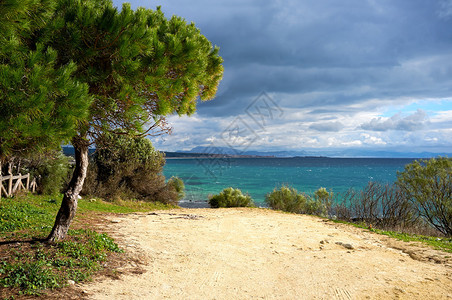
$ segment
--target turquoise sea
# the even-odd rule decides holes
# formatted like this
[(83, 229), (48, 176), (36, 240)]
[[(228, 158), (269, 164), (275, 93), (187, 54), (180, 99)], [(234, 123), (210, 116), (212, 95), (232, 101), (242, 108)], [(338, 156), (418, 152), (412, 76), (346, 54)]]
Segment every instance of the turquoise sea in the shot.
[(264, 206), (265, 195), (276, 187), (286, 184), (295, 187), (299, 192), (312, 193), (319, 188), (323, 187), (336, 193), (344, 193), (350, 188), (362, 188), (370, 181), (376, 181), (384, 183), (391, 183), (395, 181), (397, 176), (397, 171), (403, 171), (405, 165), (410, 163), (415, 159), (361, 158), (336, 158), (314, 157), (301, 157), (297, 158), (175, 158), (171, 159), (167, 158), (164, 173), (165, 177), (177, 176), (184, 181), (186, 189), (186, 198), (181, 202), (206, 202), (209, 194), (216, 194), (227, 187), (239, 188), (244, 192), (249, 193), (258, 205)]

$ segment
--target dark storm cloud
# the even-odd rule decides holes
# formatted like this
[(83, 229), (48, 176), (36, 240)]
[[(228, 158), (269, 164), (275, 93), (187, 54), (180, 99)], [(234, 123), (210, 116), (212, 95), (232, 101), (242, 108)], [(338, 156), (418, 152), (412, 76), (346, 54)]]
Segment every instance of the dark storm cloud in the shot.
[[(437, 94), (444, 96), (452, 91), (450, 76), (452, 65), (450, 58), (441, 56), (452, 52), (452, 18), (450, 1), (430, 0), (406, 0), (402, 1), (382, 0), (332, 0), (268, 1), (250, 0), (246, 1), (169, 0), (152, 2), (132, 1), (133, 6), (162, 5), (162, 10), (169, 16), (175, 14), (195, 23), (214, 44), (219, 45), (224, 59), (225, 73), (218, 97), (213, 101), (199, 106), (199, 115), (227, 116), (240, 113), (260, 92), (294, 94), (301, 96), (287, 106), (300, 108), (306, 105), (304, 95), (317, 90), (336, 94), (324, 99), (317, 99), (316, 104), (321, 105), (328, 100), (331, 105), (339, 106), (372, 98), (404, 96), (425, 96), (419, 89), (433, 90), (426, 82), (433, 85)], [(424, 70), (403, 69), (405, 62), (437, 57)], [(346, 97), (346, 91), (360, 86), (371, 86), (374, 90), (368, 94)]]

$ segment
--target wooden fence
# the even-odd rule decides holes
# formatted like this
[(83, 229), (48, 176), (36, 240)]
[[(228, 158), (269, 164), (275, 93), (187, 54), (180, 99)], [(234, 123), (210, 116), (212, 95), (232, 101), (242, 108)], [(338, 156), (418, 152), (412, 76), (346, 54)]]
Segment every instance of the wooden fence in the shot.
[[(21, 190), (30, 190), (33, 192), (35, 192), (37, 186), (35, 178), (30, 183), (30, 175), (29, 173), (25, 175), (20, 174), (15, 176), (10, 174), (6, 176), (0, 175), (0, 200), (3, 194), (7, 197), (11, 196), (15, 193)], [(6, 183), (6, 187), (4, 186), (4, 182)], [(22, 182), (25, 181), (25, 185), (24, 182)]]

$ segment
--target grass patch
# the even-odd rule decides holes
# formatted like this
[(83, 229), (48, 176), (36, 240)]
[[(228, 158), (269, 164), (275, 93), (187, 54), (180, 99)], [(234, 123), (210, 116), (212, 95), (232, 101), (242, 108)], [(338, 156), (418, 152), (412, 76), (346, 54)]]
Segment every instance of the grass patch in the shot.
[(45, 294), (50, 290), (67, 286), (69, 281), (77, 282), (90, 280), (94, 274), (102, 269), (110, 255), (123, 252), (110, 236), (89, 229), (89, 218), (94, 215), (113, 213), (127, 213), (171, 208), (175, 206), (138, 201), (119, 201), (112, 203), (106, 202), (99, 199), (80, 199), (76, 217), (66, 239), (53, 245), (42, 243), (38, 240), (45, 238), (50, 232), (62, 200), (62, 195), (53, 196), (30, 195), (21, 195), (11, 198), (1, 198), (0, 203), (0, 299), (12, 298), (22, 295), (40, 295)]
[[(101, 269), (101, 263), (105, 261), (109, 252), (123, 252), (113, 240), (113, 239), (104, 234), (97, 233), (90, 230), (70, 230), (68, 239), (53, 245), (49, 245), (38, 242), (28, 244), (13, 244), (6, 252), (8, 258), (4, 259), (0, 262), (0, 286), (4, 288), (9, 288), (9, 293), (32, 295), (39, 295), (46, 289), (51, 289), (63, 287), (67, 285), (69, 280), (76, 282), (89, 280), (94, 272)], [(7, 295), (0, 294), (3, 297)]]
[(381, 234), (385, 235), (407, 242), (420, 242), (428, 245), (434, 248), (445, 252), (452, 253), (452, 238), (443, 238), (428, 236), (419, 235), (413, 234), (409, 234), (400, 232), (388, 231), (376, 229), (371, 229), (371, 231)]
[(447, 238), (441, 237), (427, 236), (415, 234), (411, 234), (400, 232), (369, 228), (366, 224), (362, 223), (360, 224), (354, 223), (338, 220), (332, 220), (333, 222), (351, 225), (360, 228), (369, 230), (369, 231), (384, 235), (403, 241), (408, 242), (419, 242), (432, 247), (437, 250), (440, 250), (445, 252), (452, 253), (452, 238)]

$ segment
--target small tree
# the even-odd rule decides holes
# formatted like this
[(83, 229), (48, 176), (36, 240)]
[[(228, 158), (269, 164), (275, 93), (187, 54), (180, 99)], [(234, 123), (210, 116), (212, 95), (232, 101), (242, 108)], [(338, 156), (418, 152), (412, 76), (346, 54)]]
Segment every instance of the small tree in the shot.
[(447, 236), (452, 236), (452, 159), (445, 157), (439, 157), (426, 160), (418, 160), (406, 166), (403, 172), (398, 173), (397, 184), (409, 199), (413, 202), (415, 207), (420, 215), (439, 231)]

